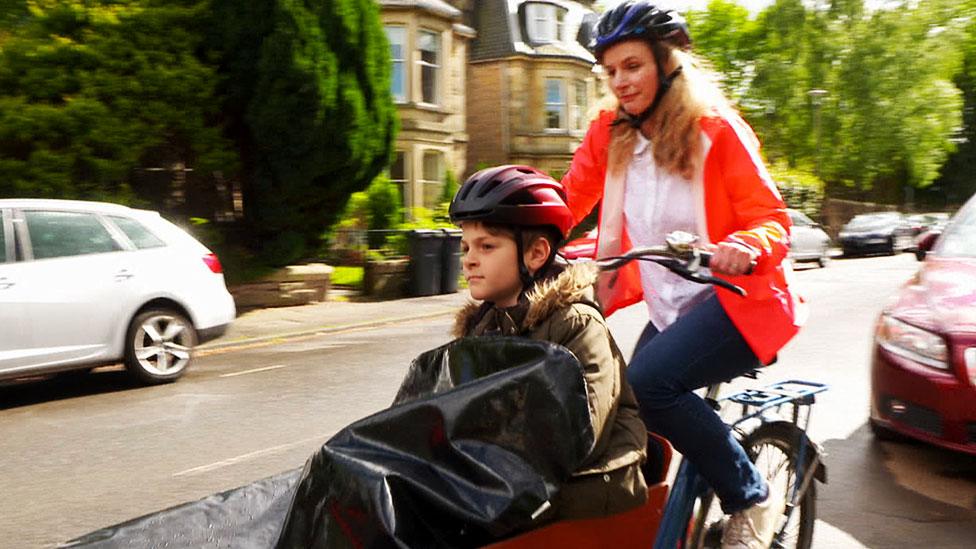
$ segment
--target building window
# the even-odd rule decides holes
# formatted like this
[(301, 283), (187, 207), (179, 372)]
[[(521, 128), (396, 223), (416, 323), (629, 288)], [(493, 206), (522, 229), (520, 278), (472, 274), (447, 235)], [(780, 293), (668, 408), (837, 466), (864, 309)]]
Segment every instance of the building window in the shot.
[(575, 103), (574, 107), (575, 111), (575, 127), (577, 130), (581, 130), (585, 128), (588, 105), (587, 85), (586, 81), (578, 80), (575, 85)]
[(437, 104), (438, 98), (438, 80), (440, 65), (440, 36), (432, 31), (420, 31), (419, 38), (419, 48), (421, 56), (419, 61), (421, 76), (422, 103)]
[(545, 110), (546, 116), (545, 129), (566, 129), (566, 106), (565, 87), (563, 81), (558, 79), (546, 79), (546, 93)]
[(385, 29), (391, 50), (392, 68), (391, 91), (395, 101), (404, 103), (407, 99), (406, 94), (405, 54), (406, 48), (406, 31), (404, 27), (394, 26), (386, 26)]
[(389, 169), (389, 173), (390, 181), (398, 188), (401, 206), (406, 206), (406, 196), (405, 192), (407, 180), (406, 175), (406, 157), (404, 151), (396, 151), (394, 160)]
[(530, 42), (540, 44), (556, 42), (562, 40), (564, 24), (565, 10), (552, 4), (542, 3), (527, 3), (525, 7), (525, 18), (526, 28)]
[(439, 203), (443, 189), (443, 153), (439, 151), (425, 151), (423, 157), (423, 206), (429, 208), (433, 208)]

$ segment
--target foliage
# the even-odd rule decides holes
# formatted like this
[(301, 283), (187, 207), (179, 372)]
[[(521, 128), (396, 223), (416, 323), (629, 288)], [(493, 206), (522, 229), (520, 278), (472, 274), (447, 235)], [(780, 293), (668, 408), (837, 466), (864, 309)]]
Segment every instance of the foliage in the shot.
[(976, 192), (976, 180), (973, 176), (976, 171), (976, 0), (965, 0), (959, 8), (959, 17), (965, 17), (967, 21), (964, 30), (964, 38), (961, 45), (962, 66), (955, 78), (954, 83), (963, 93), (962, 126), (955, 140), (958, 144), (957, 150), (951, 155), (942, 169), (940, 177), (933, 186), (933, 190), (941, 194), (942, 206), (961, 204)]
[[(713, 0), (704, 11), (689, 14), (697, 50), (725, 75), (725, 86), (762, 139), (768, 158), (805, 171), (816, 172), (822, 179), (866, 190), (878, 185), (899, 192), (904, 185), (922, 188), (933, 183), (952, 148), (961, 122), (961, 94), (952, 81), (962, 65), (962, 45), (972, 33), (973, 1), (969, 0), (963, 13), (949, 0), (887, 4), (883, 9), (865, 10), (863, 0), (840, 0), (813, 4), (799, 0), (777, 0), (750, 21), (740, 7), (724, 0)], [(825, 96), (809, 93), (825, 89)]]
[(387, 174), (383, 173), (374, 179), (366, 190), (369, 218), (368, 228), (372, 230), (387, 230), (401, 217), (401, 199), (396, 185), (392, 183)]
[(335, 266), (331, 276), (331, 281), (332, 285), (349, 286), (356, 288), (362, 288), (364, 271), (363, 267), (357, 266)]
[(231, 144), (224, 139), (216, 123), (215, 71), (194, 56), (201, 43), (200, 23), (205, 7), (199, 2), (43, 0), (29, 2), (29, 15), (18, 9), (25, 4), (11, 3), (14, 9), (0, 10), (5, 20), (16, 23), (0, 38), (0, 196), (26, 196), (112, 200), (125, 203), (141, 203), (131, 184), (134, 174), (147, 168), (166, 169), (175, 161), (203, 172), (236, 170)]
[(371, 0), (333, 0), (242, 2), (235, 0), (212, 0), (212, 23), (216, 29), (210, 47), (220, 66), (228, 129), (242, 153), (245, 220), (253, 244), (273, 253), (264, 255), (270, 262), (283, 263), (300, 258), (306, 249), (317, 246), (320, 233), (336, 221), (349, 194), (363, 189), (390, 163), (397, 118), (390, 91), (390, 51), (379, 17), (379, 5)]
[(416, 230), (457, 229), (455, 225), (451, 223), (447, 214), (448, 203), (443, 203), (433, 210), (421, 207), (411, 208), (410, 220), (402, 223), (394, 227), (399, 231), (387, 239), (387, 245), (393, 254), (404, 256), (409, 255), (409, 244), (408, 235), (409, 231)]
[(813, 174), (805, 171), (791, 168), (783, 161), (770, 165), (769, 171), (787, 206), (800, 211), (815, 219), (819, 219), (824, 197), (824, 183)]
[(440, 203), (450, 203), (453, 199), (459, 187), (459, 184), (456, 176), (453, 170), (448, 169), (445, 174), (442, 190), (439, 200)]

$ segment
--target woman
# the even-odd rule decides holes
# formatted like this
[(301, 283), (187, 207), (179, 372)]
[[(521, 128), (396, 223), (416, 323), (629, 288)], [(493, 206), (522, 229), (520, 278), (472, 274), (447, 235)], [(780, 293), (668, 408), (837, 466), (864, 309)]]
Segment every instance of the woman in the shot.
[[(601, 16), (591, 47), (608, 78), (613, 106), (601, 112), (591, 125), (564, 179), (570, 207), (577, 222), (601, 202), (597, 257), (616, 255), (632, 247), (662, 244), (667, 233), (678, 229), (697, 234), (713, 253), (711, 271), (748, 290), (748, 298), (687, 281), (650, 262), (635, 262), (609, 276), (598, 285), (600, 300), (607, 313), (644, 299), (651, 317), (638, 342), (627, 375), (639, 401), (642, 416), (649, 429), (665, 436), (709, 481), (730, 517), (723, 536), (723, 547), (768, 547), (785, 505), (783, 494), (774, 494), (719, 417), (693, 390), (734, 377), (773, 360), (778, 350), (799, 330), (801, 303), (788, 286), (789, 266), (782, 263), (789, 247), (789, 219), (782, 200), (760, 159), (755, 135), (687, 52), (690, 40), (684, 20), (677, 13), (640, 1), (623, 3)], [(745, 275), (753, 261), (756, 265), (753, 274)]]

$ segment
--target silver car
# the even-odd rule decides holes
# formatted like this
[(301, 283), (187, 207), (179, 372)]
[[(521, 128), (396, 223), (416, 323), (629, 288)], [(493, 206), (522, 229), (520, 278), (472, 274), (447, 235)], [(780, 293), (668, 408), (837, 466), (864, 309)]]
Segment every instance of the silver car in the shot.
[(828, 262), (831, 242), (829, 236), (820, 225), (801, 212), (791, 209), (787, 209), (792, 223), (791, 234), (791, 245), (789, 257), (797, 262), (815, 262), (821, 267), (825, 267)]
[(0, 199), (0, 379), (81, 369), (123, 361), (130, 372), (145, 384), (177, 380), (192, 363), (194, 345), (221, 335), (235, 317), (235, 305), (226, 288), (218, 257), (191, 236), (156, 213), (112, 204), (76, 201)]

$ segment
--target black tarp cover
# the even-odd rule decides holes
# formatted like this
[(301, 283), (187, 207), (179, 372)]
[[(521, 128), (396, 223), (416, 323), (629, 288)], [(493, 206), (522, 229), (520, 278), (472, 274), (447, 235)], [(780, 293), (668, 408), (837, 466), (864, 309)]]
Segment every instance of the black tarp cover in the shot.
[(530, 528), (546, 519), (548, 501), (592, 448), (593, 436), (581, 367), (571, 352), (557, 345), (518, 338), (484, 337), (460, 339), (421, 355), (413, 361), (391, 407), (356, 422), (340, 431), (311, 456), (301, 472), (296, 470), (89, 534), (67, 544), (72, 547), (184, 547), (283, 548), (476, 547)]

